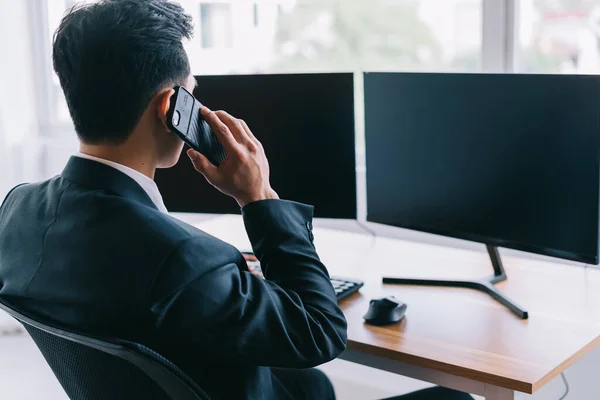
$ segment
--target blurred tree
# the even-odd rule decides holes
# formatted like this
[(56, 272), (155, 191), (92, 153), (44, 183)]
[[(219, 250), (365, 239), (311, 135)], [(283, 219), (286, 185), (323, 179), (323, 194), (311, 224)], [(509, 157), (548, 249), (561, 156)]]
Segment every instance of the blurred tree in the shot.
[(364, 70), (399, 70), (417, 66), (421, 69), (425, 69), (429, 66), (439, 67), (440, 50), (427, 26), (419, 19), (417, 2), (413, 0), (352, 0), (299, 0), (295, 7), (288, 11), (282, 13), (279, 19), (276, 40), (276, 52), (279, 56), (274, 65), (274, 71), (341, 71)]
[(481, 50), (476, 50), (457, 55), (452, 62), (452, 70), (459, 72), (470, 71), (475, 71), (480, 69), (480, 64)]
[(535, 47), (531, 47), (529, 48), (523, 49), (521, 56), (521, 64), (524, 69), (520, 72), (531, 73), (558, 73), (562, 72), (563, 63), (566, 62), (563, 57), (555, 54), (545, 52)]
[[(564, 39), (559, 36), (550, 37), (553, 41), (560, 44), (563, 48), (561, 51), (554, 49), (550, 50), (542, 47), (540, 43), (534, 43), (531, 47), (523, 49), (521, 56), (521, 64), (524, 72), (549, 73), (572, 73), (577, 69), (578, 57), (581, 50), (577, 42), (573, 40), (573, 36), (581, 34), (571, 27), (571, 37), (569, 40), (569, 35), (563, 33)], [(567, 13), (575, 12), (580, 13), (591, 13), (594, 9), (598, 7), (598, 0), (534, 0), (533, 4), (538, 13), (542, 14), (550, 12), (562, 13), (566, 16), (563, 17), (564, 23), (570, 18)], [(589, 26), (584, 17), (580, 30), (588, 30)]]

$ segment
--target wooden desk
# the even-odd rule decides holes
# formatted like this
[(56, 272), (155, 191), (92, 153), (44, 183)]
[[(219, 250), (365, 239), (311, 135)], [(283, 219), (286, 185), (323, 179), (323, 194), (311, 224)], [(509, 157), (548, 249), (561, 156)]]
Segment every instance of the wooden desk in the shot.
[[(366, 285), (360, 292), (342, 301), (341, 306), (348, 320), (348, 348), (341, 358), (380, 369), (483, 396), (488, 400), (513, 400), (515, 391), (532, 394), (600, 343), (600, 271), (540, 261), (504, 256), (503, 260), (509, 279), (497, 286), (529, 310), (530, 320), (522, 321), (483, 293), (466, 289), (432, 288), (385, 285), (381, 283), (382, 275), (401, 275), (406, 277), (477, 278), (491, 274), (491, 266), (487, 253), (470, 251), (384, 238), (375, 239), (366, 235), (315, 228), (315, 242), (320, 255), (332, 274), (363, 279)], [(371, 298), (394, 295), (408, 304), (406, 318), (398, 324), (386, 327), (364, 325), (362, 317)], [(197, 224), (200, 228), (241, 248), (249, 247), (240, 217), (225, 216)]]

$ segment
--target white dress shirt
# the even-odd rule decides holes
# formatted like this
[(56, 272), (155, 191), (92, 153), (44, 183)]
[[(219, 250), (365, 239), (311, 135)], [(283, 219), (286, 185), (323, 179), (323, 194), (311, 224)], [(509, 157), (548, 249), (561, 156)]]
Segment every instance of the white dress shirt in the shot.
[(89, 155), (80, 152), (76, 152), (75, 156), (104, 164), (114, 168), (130, 177), (141, 186), (158, 209), (162, 212), (166, 213), (168, 212), (165, 206), (161, 195), (155, 182), (151, 179), (138, 171), (121, 164), (108, 160)]

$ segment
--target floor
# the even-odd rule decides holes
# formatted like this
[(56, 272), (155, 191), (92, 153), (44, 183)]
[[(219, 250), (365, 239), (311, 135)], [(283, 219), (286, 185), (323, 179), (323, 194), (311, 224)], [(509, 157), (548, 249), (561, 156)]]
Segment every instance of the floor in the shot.
[[(0, 400), (68, 400), (40, 353), (27, 335), (14, 329), (14, 325), (5, 323), (2, 329), (3, 316), (0, 315)], [(344, 361), (336, 360), (321, 367), (329, 376), (333, 380), (339, 400), (374, 400), (427, 387), (426, 383), (365, 367)], [(572, 391), (566, 399), (583, 400), (597, 400), (600, 396), (600, 380), (597, 373), (600, 362), (600, 349), (598, 349), (568, 369), (567, 374)], [(558, 400), (564, 392), (564, 383), (557, 378), (533, 396), (518, 395), (517, 400)]]

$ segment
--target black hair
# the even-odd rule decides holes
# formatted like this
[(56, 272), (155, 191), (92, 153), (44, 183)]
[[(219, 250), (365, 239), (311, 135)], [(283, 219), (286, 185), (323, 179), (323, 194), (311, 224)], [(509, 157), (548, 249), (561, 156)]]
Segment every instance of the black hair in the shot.
[(179, 4), (164, 0), (102, 0), (95, 3), (75, 6), (64, 16), (54, 36), (53, 47), (53, 64), (60, 81), (77, 134), (84, 143), (93, 144), (105, 143), (119, 144), (124, 142), (138, 123), (149, 103), (156, 93), (168, 85), (184, 85), (190, 73), (190, 65), (182, 43), (184, 38), (191, 39), (193, 32), (192, 20)]

